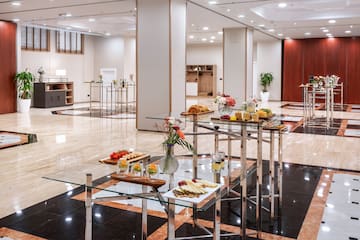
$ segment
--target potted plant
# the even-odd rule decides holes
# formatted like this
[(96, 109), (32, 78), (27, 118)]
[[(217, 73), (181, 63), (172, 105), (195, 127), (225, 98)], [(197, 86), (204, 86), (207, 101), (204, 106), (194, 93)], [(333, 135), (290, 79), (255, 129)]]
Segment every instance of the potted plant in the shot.
[(15, 75), (15, 80), (17, 83), (18, 94), (19, 100), (18, 111), (21, 112), (28, 112), (30, 108), (31, 102), (32, 93), (34, 77), (32, 73), (30, 73), (27, 69), (24, 71), (20, 72)]
[(273, 76), (272, 73), (266, 72), (260, 74), (260, 84), (262, 87), (263, 88), (261, 93), (261, 101), (263, 102), (267, 102), (269, 99), (269, 95), (268, 88), (273, 80)]

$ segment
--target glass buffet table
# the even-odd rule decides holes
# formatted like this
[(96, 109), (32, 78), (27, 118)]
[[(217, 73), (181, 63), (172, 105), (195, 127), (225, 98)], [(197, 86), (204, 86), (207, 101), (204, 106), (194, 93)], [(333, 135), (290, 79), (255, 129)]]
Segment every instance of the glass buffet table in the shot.
[[(228, 121), (219, 119), (217, 113), (202, 115), (178, 116), (182, 121), (192, 124), (192, 131), (184, 134), (193, 135), (194, 154), (179, 161), (181, 166), (174, 174), (170, 175), (158, 173), (153, 178), (149, 178), (144, 171), (136, 177), (116, 174), (117, 168), (98, 163), (94, 168), (89, 168), (85, 171), (81, 167), (68, 169), (44, 176), (46, 179), (72, 185), (84, 187), (86, 194), (85, 200), (86, 216), (86, 224), (85, 235), (87, 240), (92, 239), (92, 207), (94, 203), (114, 201), (123, 201), (141, 208), (142, 222), (142, 239), (147, 239), (147, 220), (148, 210), (155, 210), (162, 211), (166, 214), (167, 222), (167, 239), (180, 239), (175, 237), (175, 217), (183, 208), (193, 212), (192, 217), (193, 224), (203, 229), (206, 235), (185, 237), (181, 239), (189, 239), (209, 237), (220, 240), (221, 201), (241, 201), (241, 226), (239, 235), (245, 240), (248, 234), (247, 229), (247, 209), (248, 203), (255, 204), (256, 208), (256, 237), (261, 239), (262, 209), (270, 211), (273, 219), (274, 213), (275, 196), (278, 198), (280, 210), (282, 198), (282, 136), (286, 129), (281, 127), (281, 117), (275, 117), (268, 121), (251, 122), (241, 121)], [(207, 189), (207, 193), (200, 198), (190, 199), (175, 197), (171, 191), (181, 179), (206, 179), (218, 184), (216, 188)], [(221, 171), (213, 171), (211, 155), (197, 155), (198, 141), (199, 136), (213, 136), (214, 142), (214, 154), (219, 153), (219, 142), (223, 141), (228, 144), (227, 156)], [(263, 143), (270, 143), (270, 168), (269, 172), (270, 188), (267, 195), (263, 194), (262, 186), (263, 170)], [(213, 206), (213, 225), (212, 232), (202, 226), (198, 220), (198, 213), (209, 210)], [(256, 171), (256, 192), (255, 196), (249, 196), (247, 190), (247, 179), (250, 173)], [(146, 152), (148, 157), (141, 159), (142, 169), (146, 169), (147, 164), (156, 161), (161, 157), (150, 157), (152, 152)], [(239, 142), (240, 159), (234, 160), (231, 145), (235, 140)], [(256, 144), (256, 159), (250, 159), (248, 153), (248, 145), (250, 141)], [(104, 176), (111, 181), (112, 185), (97, 184), (95, 178)], [(275, 159), (276, 155), (279, 161), (277, 184), (275, 184)], [(160, 114), (149, 118), (162, 121), (169, 115)], [(263, 203), (263, 198), (269, 198), (270, 208), (266, 209)], [(278, 140), (277, 156), (274, 148), (276, 136)], [(233, 189), (239, 185), (239, 193)], [(249, 165), (249, 159), (253, 164)], [(279, 187), (277, 192), (275, 186)]]
[[(256, 237), (261, 238), (261, 226), (262, 222), (261, 215), (262, 208), (270, 212), (271, 219), (273, 219), (275, 214), (275, 197), (278, 198), (279, 211), (281, 210), (282, 198), (282, 176), (283, 172), (282, 155), (282, 137), (283, 133), (287, 132), (287, 128), (281, 124), (282, 120), (281, 116), (276, 116), (266, 121), (261, 120), (257, 122), (249, 121), (240, 121), (220, 120), (218, 113), (200, 114), (196, 114), (183, 116), (174, 116), (171, 114), (159, 114), (155, 116), (147, 117), (151, 119), (163, 120), (170, 116), (180, 119), (184, 122), (191, 122), (193, 131), (184, 135), (193, 135), (193, 145), (194, 149), (193, 160), (193, 178), (197, 178), (198, 168), (198, 137), (204, 135), (214, 135), (214, 153), (219, 152), (219, 141), (226, 141), (228, 147), (227, 154), (227, 173), (231, 173), (232, 161), (232, 148), (231, 146), (233, 141), (239, 141), (240, 159), (241, 166), (245, 166), (249, 158), (247, 148), (248, 143), (255, 140), (257, 151), (255, 159), (256, 163), (256, 196), (248, 196), (247, 191), (247, 183), (248, 171), (244, 167), (236, 173), (235, 178), (239, 180), (234, 182), (230, 174), (224, 174), (226, 191), (240, 197), (241, 201), (241, 230), (240, 235), (246, 240), (247, 201), (256, 205)], [(263, 142), (269, 143), (270, 147), (269, 172), (269, 190), (267, 195), (262, 195), (263, 162), (263, 153), (262, 155)], [(277, 184), (275, 184), (275, 154), (278, 159), (278, 173)], [(263, 198), (268, 198), (270, 203), (270, 208), (266, 209), (263, 205)], [(277, 154), (275, 152), (275, 136), (277, 136), (278, 142)], [(232, 189), (240, 183), (240, 193)], [(208, 131), (199, 131), (199, 129), (204, 129)], [(224, 135), (224, 139), (219, 137)], [(278, 189), (275, 189), (276, 185)]]

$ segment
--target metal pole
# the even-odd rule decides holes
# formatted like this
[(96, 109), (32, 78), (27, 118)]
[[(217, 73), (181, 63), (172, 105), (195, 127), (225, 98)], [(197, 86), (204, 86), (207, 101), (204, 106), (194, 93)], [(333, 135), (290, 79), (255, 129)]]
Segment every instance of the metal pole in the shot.
[[(168, 202), (168, 218), (167, 229), (168, 239), (171, 240), (175, 239), (175, 203), (174, 199), (170, 199), (169, 197)], [(174, 186), (174, 174), (170, 174), (169, 177), (170, 177), (169, 182), (169, 189), (172, 189)]]
[(241, 144), (240, 148), (241, 150), (241, 171), (240, 176), (241, 196), (241, 208), (242, 206), (241, 213), (241, 235), (243, 240), (247, 240), (246, 231), (247, 207), (247, 188), (246, 167), (246, 158), (247, 154), (246, 150), (247, 140), (247, 134), (246, 123), (242, 123), (241, 126)]
[(274, 189), (275, 181), (275, 177), (274, 164), (275, 166), (274, 159), (274, 131), (272, 130), (270, 130), (270, 153), (269, 172), (270, 172), (269, 179), (269, 190), (270, 212), (270, 216), (272, 221), (274, 217), (274, 193), (275, 195)]
[[(144, 198), (142, 200), (142, 235), (141, 239), (144, 240), (148, 239), (147, 238), (147, 200), (148, 199)], [(142, 188), (143, 193), (147, 193), (147, 186), (143, 185)]]
[[(228, 196), (230, 192), (231, 178), (231, 167), (232, 151), (232, 143), (230, 135), (228, 135), (228, 141), (227, 139), (228, 145), (228, 163), (227, 174), (227, 178), (228, 182), (226, 188), (226, 189)], [(231, 125), (229, 125), (229, 132), (231, 132)]]
[[(221, 188), (220, 188), (216, 191), (215, 196), (215, 202), (214, 215), (213, 234), (213, 240), (220, 240), (220, 232), (221, 214)], [(220, 184), (221, 172), (221, 170), (217, 171), (215, 171), (214, 178), (214, 182)]]
[(279, 132), (278, 141), (278, 162), (279, 166), (278, 171), (278, 181), (279, 195), (278, 199), (279, 203), (278, 207), (279, 211), (279, 216), (281, 216), (282, 202), (282, 189), (283, 171), (282, 153), (283, 138), (283, 134), (280, 130)]
[(256, 191), (257, 201), (256, 212), (257, 232), (257, 238), (261, 240), (262, 224), (262, 213), (261, 215), (262, 209), (262, 178), (263, 174), (262, 155), (262, 133), (263, 129), (261, 123), (259, 123), (257, 127), (258, 128), (257, 147), (257, 171), (256, 169), (257, 177), (257, 187)]
[(86, 175), (86, 183), (85, 187), (86, 197), (85, 203), (86, 213), (86, 217), (85, 236), (85, 240), (91, 240), (92, 238), (92, 174), (88, 173)]
[(197, 124), (198, 118), (196, 114), (194, 114), (193, 117), (193, 134), (194, 132), (193, 139), (193, 150), (194, 148), (193, 157), (193, 178), (196, 179), (198, 178), (198, 174), (197, 170), (198, 166), (198, 139), (197, 135), (198, 131), (198, 122)]

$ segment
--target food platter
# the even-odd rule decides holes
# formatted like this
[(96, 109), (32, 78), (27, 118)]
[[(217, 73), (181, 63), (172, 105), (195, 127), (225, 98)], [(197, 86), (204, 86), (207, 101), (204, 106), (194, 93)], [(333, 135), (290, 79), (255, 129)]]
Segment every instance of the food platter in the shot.
[[(135, 157), (127, 159), (128, 163), (131, 163), (146, 159), (146, 158), (151, 157), (147, 154), (143, 153), (137, 153), (139, 154)], [(119, 159), (112, 159), (108, 157), (108, 158), (103, 159), (99, 160), (99, 162), (109, 164), (116, 165), (118, 163)], [(126, 157), (126, 155), (122, 156), (125, 157)]]
[(210, 111), (206, 111), (197, 113), (183, 112), (180, 114), (183, 116), (198, 115), (203, 115), (207, 114), (212, 113), (215, 111), (213, 110), (208, 110)]
[[(204, 180), (205, 181), (210, 184), (206, 186), (200, 187), (196, 187), (193, 192), (192, 188), (193, 188), (196, 183), (191, 186), (193, 184), (188, 184), (192, 182), (188, 180), (187, 180), (187, 185), (185, 182), (185, 186), (181, 186), (180, 183), (186, 181), (181, 181), (179, 182), (179, 186), (167, 192), (163, 195), (163, 197), (194, 203), (199, 203), (206, 199), (207, 198), (215, 192), (221, 187), (221, 184), (214, 183)], [(184, 189), (185, 190), (185, 194), (180, 194), (180, 196), (179, 197), (179, 193), (184, 193)], [(190, 191), (190, 193), (187, 192)]]

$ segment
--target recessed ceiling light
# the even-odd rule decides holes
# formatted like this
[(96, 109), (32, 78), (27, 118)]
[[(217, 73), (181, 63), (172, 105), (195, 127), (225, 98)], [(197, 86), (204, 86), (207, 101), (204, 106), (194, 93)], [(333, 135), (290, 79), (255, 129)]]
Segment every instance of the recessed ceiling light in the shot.
[(207, 41), (207, 38), (203, 38), (201, 39), (203, 42)]
[(209, 37), (212, 39), (213, 39), (217, 38), (214, 36)]
[(226, 11), (229, 12), (232, 10), (228, 8)]
[(90, 33), (93, 31), (90, 29), (87, 31)]
[(191, 26), (194, 27), (196, 25), (192, 23)]
[(21, 2), (14, 1), (16, 2), (11, 2), (11, 5), (16, 6), (21, 6)]
[(320, 30), (326, 29), (326, 27), (320, 27)]
[(325, 33), (330, 32), (328, 31), (330, 30), (326, 29), (321, 30)]
[(350, 28), (353, 28), (353, 25), (350, 25)]
[(336, 20), (332, 19), (327, 22), (331, 24), (337, 23), (336, 22)]
[(276, 34), (279, 36), (283, 36), (283, 34), (281, 33)]
[(73, 29), (70, 27), (66, 27), (67, 30)]
[(265, 27), (265, 25), (263, 24), (261, 24), (257, 26), (261, 27)]
[(17, 18), (16, 18), (11, 21), (15, 22), (19, 22), (21, 20)]
[(89, 18), (88, 21), (91, 22), (95, 22), (97, 20), (94, 18)]
[(289, 37), (284, 38), (287, 40), (291, 40), (291, 38)]
[(278, 6), (279, 8), (283, 8), (287, 7), (287, 3), (283, 2), (279, 3)]
[(208, 4), (212, 5), (217, 4), (217, 1), (208, 1)]
[(333, 35), (331, 33), (327, 33), (327, 34), (325, 35), (329, 37)]
[(267, 30), (270, 32), (274, 32), (276, 30), (272, 29)]
[(295, 23), (294, 21), (293, 25), (297, 25), (296, 21)]
[(346, 34), (350, 34), (352, 32), (350, 30), (346, 30), (345, 32)]
[(303, 34), (307, 36), (311, 35), (311, 33), (310, 32), (306, 32), (306, 33)]
[(205, 26), (202, 28), (204, 31), (209, 30), (209, 27)]
[(214, 43), (214, 40), (211, 40), (208, 42), (213, 43)]
[(71, 13), (67, 13), (66, 12), (65, 17), (71, 17), (73, 15)]
[(189, 35), (189, 39), (194, 39), (194, 35)]
[(254, 23), (254, 20), (249, 21), (252, 23)]
[(241, 14), (237, 16), (239, 17), (237, 18), (245, 18), (245, 15)]
[(223, 35), (223, 31), (218, 31), (219, 36), (220, 35)]
[(110, 36), (112, 34), (108, 32), (105, 33), (106, 36)]

